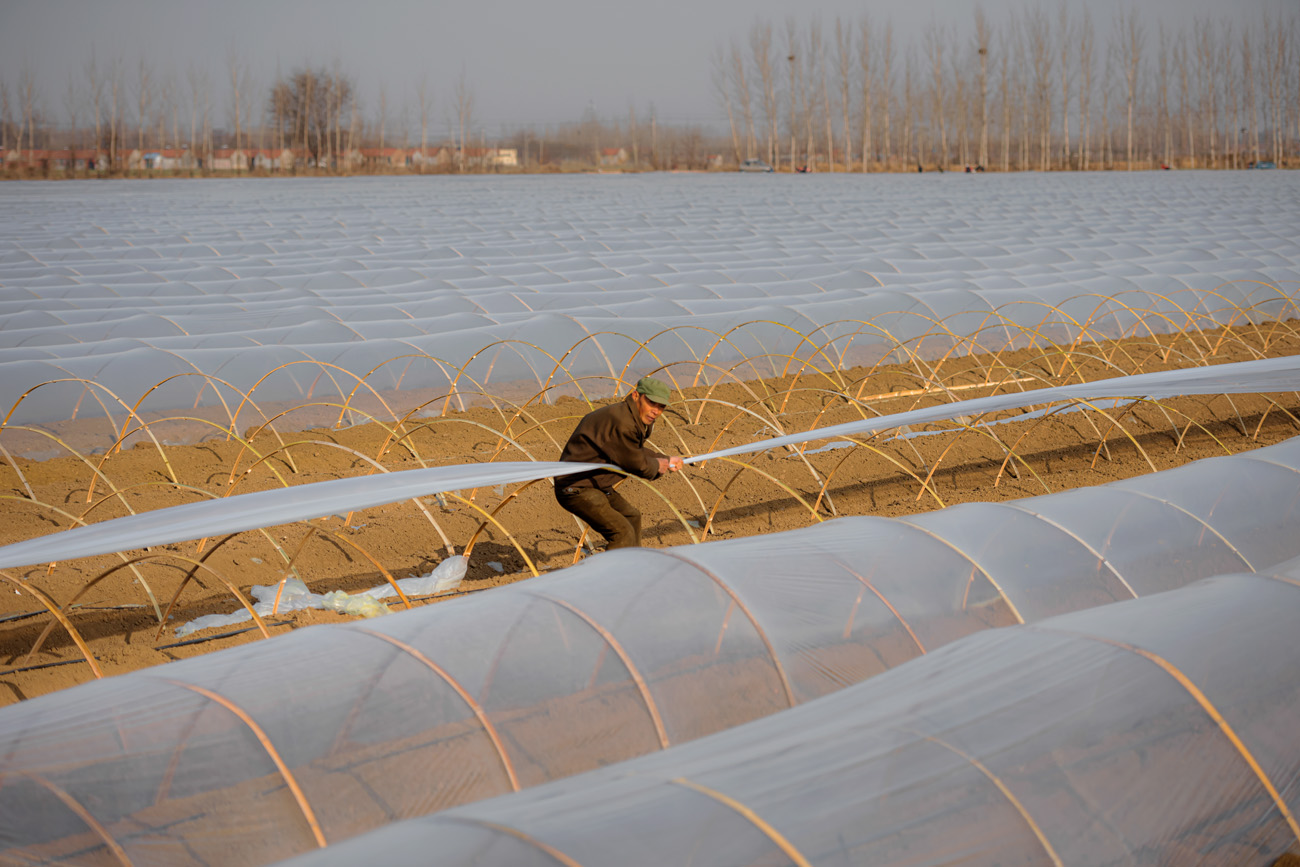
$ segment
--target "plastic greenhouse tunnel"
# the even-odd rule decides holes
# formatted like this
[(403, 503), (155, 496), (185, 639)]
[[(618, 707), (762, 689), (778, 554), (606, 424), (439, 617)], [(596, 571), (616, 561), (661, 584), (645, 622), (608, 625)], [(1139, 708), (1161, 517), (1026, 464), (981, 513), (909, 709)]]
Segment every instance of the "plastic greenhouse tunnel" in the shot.
[(1300, 717), (1300, 694), (1292, 687), (1300, 646), (1291, 638), (1300, 609), (1300, 559), (1263, 574), (1235, 574), (1206, 579), (1183, 589), (1053, 617), (1032, 624), (976, 633), (861, 684), (699, 741), (522, 792), (404, 822), (290, 861), (296, 867), (328, 867), (374, 861), (390, 865), (601, 865), (728, 864), (863, 865), (1272, 864), (1281, 854), (1300, 852), (1300, 744), (1294, 736)]
[[(1105, 626), (1105, 609), (1078, 615), (1071, 625), (979, 633), (1133, 599), (1140, 624), (1212, 656), (1214, 685), (1179, 658), (1172, 662), (1220, 708), (1214, 684), (1252, 692), (1223, 703), (1221, 713), (1266, 773), (1288, 764), (1289, 733), (1296, 730), (1285, 645), (1269, 658), (1263, 649), (1297, 589), (1257, 578), (1213, 583), (1242, 610), (1204, 627), (1177, 625), (1199, 611), (1213, 617), (1222, 597), (1188, 589), (1166, 619), (1155, 595), (1216, 575), (1268, 571), (1300, 553), (1300, 438), (1273, 446), (1108, 485), (999, 504), (968, 504), (909, 518), (846, 518), (780, 534), (676, 548), (617, 550), (533, 580), (375, 620), (300, 630), (270, 640), (72, 688), (0, 710), (0, 858), (22, 863), (266, 864), (344, 841), (375, 829), (658, 752), (694, 741), (766, 716), (778, 728), (789, 711), (861, 682), (893, 697), (863, 704), (894, 729), (863, 722), (882, 754), (912, 737), (923, 767), (941, 757), (963, 781), (918, 804), (946, 814), (948, 796), (979, 839), (954, 838), (953, 846), (988, 845), (1002, 827), (956, 804), (990, 780), (975, 763), (985, 746), (945, 732), (938, 722), (967, 724), (1020, 744), (995, 702), (1041, 709), (1028, 717), (1050, 730), (1058, 702), (1105, 694), (1111, 681), (1070, 680), (1151, 661), (1115, 643), (1144, 647), (1145, 638)], [(1165, 807), (1206, 818), (1201, 833), (1279, 847), (1268, 799), (1254, 776), (1220, 778), (1221, 812), (1170, 802)], [(1148, 680), (1116, 688), (1164, 702), (1150, 712), (1182, 721), (1173, 735), (1154, 727), (1152, 760), (1177, 762), (1219, 723), (1205, 722), (1182, 681), (1155, 665), (1179, 689), (1163, 692)], [(1097, 774), (1132, 741), (1143, 707), (1126, 699), (1099, 713), (1088, 737), (1099, 737)], [(968, 679), (990, 678), (982, 692), (951, 692), (962, 679), (897, 673), (877, 688), (873, 677), (959, 640), (941, 659), (969, 661)], [(1102, 817), (1086, 833), (1109, 833), (1122, 853), (1136, 806), (1087, 803)], [(1081, 764), (1050, 772), (1060, 803), (1087, 798), (1058, 778), (1087, 770), (1087, 743), (1068, 738), (1047, 757), (1071, 750)], [(749, 829), (744, 811), (708, 794), (664, 809), (699, 818), (716, 803)], [(968, 710), (912, 718), (899, 710), (924, 706), (929, 696)], [(981, 796), (998, 816), (1018, 813), (994, 782)], [(1228, 716), (1228, 709), (1259, 699), (1257, 730)], [(810, 800), (801, 807), (814, 825), (833, 811)], [(758, 787), (784, 788), (785, 769), (758, 777)], [(1294, 794), (1285, 778), (1268, 777), (1284, 805)], [(812, 736), (806, 726), (787, 736), (790, 748)], [(1076, 637), (1072, 633), (1111, 635), (1111, 643)], [(915, 694), (895, 692), (916, 676)]]

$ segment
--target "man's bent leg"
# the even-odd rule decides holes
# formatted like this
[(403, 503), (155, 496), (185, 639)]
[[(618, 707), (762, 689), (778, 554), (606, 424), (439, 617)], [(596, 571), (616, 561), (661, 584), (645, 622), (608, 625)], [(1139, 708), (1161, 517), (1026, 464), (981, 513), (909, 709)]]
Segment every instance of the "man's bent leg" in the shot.
[[(580, 518), (607, 540), (609, 549), (639, 545), (640, 514), (616, 493), (608, 495), (593, 487), (583, 487), (556, 489), (556, 499), (561, 507)], [(627, 514), (629, 509), (635, 518), (635, 524), (630, 520)]]
[(626, 519), (631, 531), (630, 538), (626, 542), (617, 543), (611, 538), (609, 548), (624, 547), (639, 547), (641, 543), (641, 513), (615, 490), (610, 492), (608, 496), (608, 503), (611, 508)]

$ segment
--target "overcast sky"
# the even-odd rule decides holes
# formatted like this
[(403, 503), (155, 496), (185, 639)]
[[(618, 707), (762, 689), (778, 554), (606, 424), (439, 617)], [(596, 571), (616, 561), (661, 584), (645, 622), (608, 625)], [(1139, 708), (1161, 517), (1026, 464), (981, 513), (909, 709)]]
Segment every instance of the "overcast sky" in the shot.
[[(229, 101), (229, 57), (232, 52), (248, 64), (259, 93), (264, 92), (277, 73), (306, 64), (323, 67), (337, 60), (356, 83), (367, 118), (375, 115), (381, 83), (387, 92), (390, 118), (398, 116), (404, 101), (415, 115), (417, 81), (426, 75), (435, 104), (431, 126), (441, 129), (453, 112), (452, 84), (463, 69), (475, 96), (475, 123), (490, 135), (522, 125), (577, 121), (590, 105), (602, 119), (625, 119), (632, 103), (643, 120), (652, 101), (659, 117), (667, 122), (717, 124), (723, 116), (710, 79), (710, 56), (720, 41), (745, 40), (756, 15), (773, 22), (779, 35), (787, 15), (804, 27), (818, 14), (829, 37), (837, 16), (847, 21), (892, 22), (899, 46), (919, 42), (926, 28), (937, 21), (968, 39), (975, 3), (965, 0), (808, 0), (799, 3), (751, 0), (363, 0), (0, 0), (0, 83), (7, 87), (14, 116), (15, 93), (25, 63), (32, 71), (46, 115), (66, 124), (69, 75), (79, 74), (93, 47), (100, 66), (120, 59), (128, 95), (133, 92), (141, 56), (158, 75), (170, 73), (184, 90), (187, 68), (207, 69), (218, 123), (224, 122)], [(1148, 45), (1154, 46), (1156, 26), (1189, 27), (1194, 17), (1260, 21), (1265, 12), (1297, 20), (1300, 0), (1137, 0), (1136, 7), (1149, 21)], [(1060, 0), (982, 0), (991, 23), (998, 27), (1028, 5), (1041, 5), (1055, 17)], [(1087, 0), (1099, 37), (1108, 34), (1112, 16), (1125, 0)], [(1085, 1), (1070, 0), (1071, 15), (1080, 18)]]

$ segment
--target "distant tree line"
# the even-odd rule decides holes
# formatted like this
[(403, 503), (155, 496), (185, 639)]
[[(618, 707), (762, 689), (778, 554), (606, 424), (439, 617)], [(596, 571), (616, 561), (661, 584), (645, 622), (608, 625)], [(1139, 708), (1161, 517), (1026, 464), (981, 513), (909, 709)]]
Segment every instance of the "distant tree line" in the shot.
[[(640, 122), (635, 106), (629, 106), (627, 122), (601, 120), (591, 108), (578, 121), (503, 129), (491, 136), (475, 121), (475, 92), (463, 68), (443, 99), (442, 135), (435, 134), (435, 97), (426, 75), (414, 83), (414, 99), (395, 106), (383, 84), (368, 111), (359, 98), (356, 80), (336, 63), (328, 67), (302, 66), (263, 85), (253, 77), (247, 61), (232, 51), (216, 80), (207, 70), (191, 65), (183, 76), (161, 73), (142, 58), (131, 68), (120, 59), (104, 63), (93, 53), (68, 77), (59, 112), (53, 112), (28, 63), (23, 65), (15, 88), (0, 80), (0, 154), (9, 173), (31, 174), (38, 160), (60, 164), (46, 173), (115, 174), (167, 170), (199, 174), (215, 171), (450, 171), (553, 170), (703, 168), (717, 164), (726, 143), (697, 125), (664, 125), (658, 120), (653, 102)], [(505, 150), (513, 153), (515, 163), (500, 157)], [(242, 162), (230, 154), (245, 154)]]
[[(0, 81), (0, 148), (6, 167), (24, 166), (22, 155), (57, 149), (93, 155), (95, 173), (153, 169), (157, 164), (199, 173), (220, 168), (222, 153), (264, 154), (265, 162), (227, 160), (227, 169), (279, 171), (486, 171), (518, 166), (526, 170), (652, 169), (733, 167), (745, 158), (760, 157), (781, 170), (906, 171), (969, 167), (1003, 170), (1241, 167), (1265, 161), (1300, 165), (1300, 15), (1293, 10), (1252, 20), (1196, 19), (1174, 25), (1150, 23), (1132, 6), (1098, 24), (1086, 7), (1061, 2), (1055, 13), (1031, 4), (994, 23), (977, 4), (966, 21), (933, 20), (915, 40), (902, 44), (889, 21), (786, 17), (781, 25), (756, 17), (745, 34), (715, 47), (710, 70), (723, 132), (661, 121), (652, 102), (641, 113), (630, 103), (625, 118), (600, 117), (592, 107), (576, 122), (506, 127), (491, 136), (475, 119), (475, 94), (463, 67), (437, 106), (427, 74), (406, 85), (415, 95), (395, 104), (382, 84), (372, 105), (362, 105), (355, 79), (339, 66), (301, 66), (266, 83), (255, 80), (247, 61), (231, 49), (219, 77), (192, 65), (182, 74), (155, 69), (147, 60), (103, 62), (93, 51), (80, 68), (70, 72), (56, 109), (26, 63), (15, 82)], [(184, 154), (153, 165), (143, 159), (148, 151)], [(431, 131), (441, 107), (441, 134)], [(496, 158), (508, 148), (515, 163)]]
[(1300, 44), (1296, 11), (1253, 21), (1196, 19), (1184, 24), (1147, 23), (1132, 6), (1101, 26), (1093, 20), (1086, 6), (1061, 2), (1055, 14), (1030, 4), (996, 26), (976, 4), (968, 22), (931, 21), (918, 42), (900, 46), (890, 25), (865, 16), (855, 21), (786, 18), (782, 27), (758, 17), (746, 35), (714, 49), (711, 83), (728, 123), (731, 158), (761, 157), (775, 165), (862, 170), (979, 166), (1003, 170), (1183, 167), (1237, 167), (1260, 161), (1296, 162), (1300, 132)]

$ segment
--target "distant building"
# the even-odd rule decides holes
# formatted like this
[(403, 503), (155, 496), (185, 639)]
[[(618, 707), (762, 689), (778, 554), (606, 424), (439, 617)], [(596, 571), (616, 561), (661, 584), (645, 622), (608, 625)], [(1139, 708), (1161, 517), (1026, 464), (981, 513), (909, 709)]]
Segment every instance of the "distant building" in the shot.
[(91, 149), (27, 149), (5, 148), (0, 150), (0, 164), (9, 169), (23, 169), (43, 172), (54, 171), (83, 171), (107, 168), (107, 156), (103, 152)]
[(410, 153), (407, 149), (388, 147), (384, 148), (363, 148), (359, 150), (362, 164), (370, 168), (383, 168), (404, 167), (409, 164)]
[(144, 168), (151, 170), (177, 170), (197, 168), (199, 163), (190, 153), (189, 148), (165, 148), (146, 152), (142, 156)]
[(244, 149), (221, 148), (213, 151), (209, 163), (210, 169), (218, 171), (247, 171), (249, 167), (249, 156)]
[(450, 149), (439, 147), (422, 149), (416, 148), (411, 150), (408, 165), (416, 168), (443, 167), (449, 165), (453, 159), (453, 155)]
[(622, 165), (626, 163), (628, 159), (627, 151), (623, 148), (603, 148), (600, 155), (600, 165)]
[(517, 148), (482, 148), (466, 147), (464, 151), (465, 166), (475, 166), (512, 167), (518, 165)]

